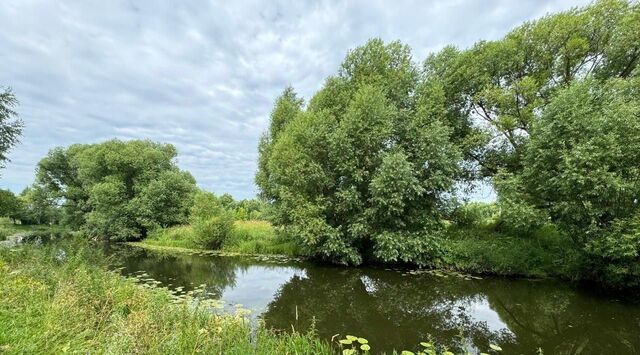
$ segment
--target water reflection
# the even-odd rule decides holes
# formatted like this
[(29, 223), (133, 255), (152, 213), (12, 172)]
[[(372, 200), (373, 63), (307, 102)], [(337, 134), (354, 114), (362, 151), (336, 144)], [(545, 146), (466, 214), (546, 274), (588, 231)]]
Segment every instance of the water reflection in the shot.
[[(204, 283), (209, 297), (223, 300), (230, 304), (240, 303), (265, 319), (267, 326), (290, 331), (292, 325), (297, 330), (307, 330), (313, 322), (320, 336), (330, 338), (335, 334), (356, 334), (369, 339), (375, 350), (410, 349), (431, 336), (439, 342), (458, 347), (463, 346), (471, 350), (486, 350), (489, 343), (501, 344), (505, 354), (534, 353), (539, 346), (548, 354), (640, 354), (640, 305), (621, 302), (579, 291), (557, 282), (495, 279), (469, 280), (453, 277), (437, 277), (433, 275), (403, 275), (399, 272), (376, 269), (327, 267), (304, 263), (278, 263), (247, 258), (158, 253), (127, 247), (109, 252), (117, 257), (127, 275), (143, 271), (166, 286), (191, 290)], [(466, 340), (461, 342), (458, 334), (465, 334)]]

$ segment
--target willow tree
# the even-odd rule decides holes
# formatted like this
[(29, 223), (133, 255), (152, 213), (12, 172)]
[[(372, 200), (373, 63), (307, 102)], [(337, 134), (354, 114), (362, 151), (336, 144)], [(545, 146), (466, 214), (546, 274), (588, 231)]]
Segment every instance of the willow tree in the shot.
[(290, 88), (276, 101), (270, 129), (261, 145), (257, 183), (263, 195), (274, 205), (274, 223), (301, 243), (311, 255), (339, 263), (358, 264), (366, 260), (425, 264), (436, 261), (441, 254), (438, 238), (441, 229), (439, 208), (460, 174), (460, 148), (450, 140), (454, 129), (443, 119), (445, 109), (441, 94), (423, 87), (420, 71), (412, 60), (409, 48), (398, 42), (387, 43), (374, 39), (350, 52), (346, 57), (337, 75), (327, 79), (323, 88), (315, 94), (306, 109)]
[(23, 122), (19, 118), (17, 114), (14, 110), (18, 103), (17, 99), (10, 89), (6, 89), (2, 92), (0, 92), (0, 168), (4, 167), (6, 163), (9, 159), (7, 155), (10, 149), (18, 143), (23, 130)]
[(36, 183), (51, 193), (61, 205), (63, 224), (82, 229), (90, 236), (116, 240), (129, 240), (143, 238), (149, 230), (187, 222), (196, 187), (194, 178), (189, 173), (180, 170), (175, 161), (177, 151), (173, 145), (141, 140), (122, 141), (115, 139), (97, 144), (81, 144), (51, 150), (48, 155), (39, 162)]
[(428, 81), (441, 86), (446, 99), (447, 117), (452, 122), (469, 122), (483, 131), (485, 141), (468, 151), (469, 157), (479, 165), (482, 176), (494, 176), (500, 170), (515, 174), (520, 173), (524, 167), (524, 159), (533, 126), (547, 106), (559, 91), (577, 81), (591, 77), (606, 80), (610, 78), (626, 78), (638, 75), (637, 67), (640, 60), (640, 4), (623, 0), (602, 0), (589, 6), (549, 15), (537, 20), (528, 22), (516, 28), (499, 40), (478, 42), (469, 49), (460, 50), (450, 46), (431, 56), (425, 61), (424, 66)]

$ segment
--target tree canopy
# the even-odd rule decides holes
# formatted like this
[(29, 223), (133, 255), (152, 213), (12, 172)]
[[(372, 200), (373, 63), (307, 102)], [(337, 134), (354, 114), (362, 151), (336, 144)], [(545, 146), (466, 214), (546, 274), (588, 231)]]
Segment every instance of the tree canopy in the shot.
[(18, 103), (17, 99), (11, 90), (7, 88), (4, 91), (0, 92), (0, 168), (4, 167), (6, 163), (9, 159), (7, 155), (10, 149), (18, 143), (23, 130), (23, 122), (19, 118), (17, 114), (14, 110)]
[(90, 236), (121, 240), (137, 239), (145, 236), (148, 230), (157, 227), (164, 227), (186, 222), (196, 188), (194, 179), (189, 173), (179, 170), (175, 162), (176, 150), (172, 145), (139, 140), (125, 141), (111, 140), (100, 144), (74, 145), (67, 148), (58, 148), (51, 150), (47, 156), (39, 162), (37, 174), (37, 183), (50, 192), (61, 206), (63, 223), (69, 225), (83, 228)]
[(450, 192), (460, 171), (458, 162), (462, 153), (451, 141), (452, 128), (441, 119), (442, 104), (437, 97), (423, 97), (419, 79), (419, 70), (411, 59), (409, 48), (397, 42), (386, 44), (375, 38), (348, 54), (337, 76), (329, 78), (324, 86), (312, 99), (305, 110), (301, 101), (289, 87), (277, 101), (272, 114), (272, 123), (260, 146), (260, 168), (256, 179), (262, 195), (275, 206), (275, 223), (292, 235), (296, 235), (311, 254), (337, 262), (359, 264), (366, 258), (383, 261), (428, 262), (430, 256), (438, 255), (438, 247), (433, 236), (439, 233), (438, 207), (446, 193)]

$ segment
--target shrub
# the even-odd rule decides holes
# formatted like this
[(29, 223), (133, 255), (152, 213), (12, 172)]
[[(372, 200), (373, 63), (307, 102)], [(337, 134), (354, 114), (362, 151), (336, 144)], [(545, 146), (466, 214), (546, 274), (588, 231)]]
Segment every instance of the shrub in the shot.
[(233, 215), (226, 211), (222, 211), (217, 215), (195, 220), (192, 224), (193, 230), (193, 240), (195, 245), (200, 248), (211, 249), (220, 249), (228, 238), (233, 228)]
[(616, 287), (636, 287), (640, 286), (640, 212), (635, 217), (628, 220), (619, 220), (614, 223), (611, 229), (592, 239), (587, 243), (585, 249), (589, 256), (589, 265), (588, 269), (592, 273), (591, 277), (597, 281), (603, 283)]
[(471, 202), (458, 207), (452, 214), (452, 222), (461, 227), (481, 227), (486, 228), (491, 226), (495, 223), (499, 216), (499, 210), (497, 205), (493, 203)]

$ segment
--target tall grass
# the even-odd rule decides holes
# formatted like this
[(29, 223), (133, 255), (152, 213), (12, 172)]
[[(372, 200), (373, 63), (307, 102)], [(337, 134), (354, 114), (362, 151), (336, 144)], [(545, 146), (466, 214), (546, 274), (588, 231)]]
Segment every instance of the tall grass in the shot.
[[(289, 241), (285, 241), (277, 235), (273, 227), (269, 222), (263, 221), (249, 220), (251, 221), (235, 221), (232, 229), (225, 239), (222, 245), (221, 251), (234, 252), (248, 254), (279, 254), (291, 256), (299, 255), (299, 251), (295, 244)], [(156, 230), (149, 235), (149, 237), (142, 242), (151, 245), (195, 249), (199, 249), (199, 245), (194, 241), (194, 230), (192, 226), (186, 225)]]
[(293, 242), (284, 240), (276, 234), (274, 228), (269, 222), (263, 221), (236, 221), (227, 242), (223, 246), (223, 250), (232, 252), (236, 252), (250, 254), (278, 254), (294, 256), (299, 254), (299, 250)]
[(583, 257), (580, 247), (574, 243), (572, 239), (562, 234), (552, 225), (546, 225), (533, 231), (528, 236), (521, 236), (509, 232), (497, 230), (492, 222), (483, 226), (479, 225), (467, 227), (452, 225), (448, 227), (445, 245), (448, 251), (445, 260), (445, 266), (469, 273), (541, 278), (548, 277), (557, 277), (576, 280), (581, 277), (581, 261)]
[(163, 354), (203, 353), (214, 354), (328, 354), (333, 352), (329, 344), (319, 340), (311, 334), (275, 334), (261, 326), (254, 334), (241, 316), (221, 316), (182, 304), (173, 304), (168, 292), (157, 289), (147, 289), (104, 269), (106, 264), (102, 257), (88, 248), (59, 245), (41, 248), (27, 247), (17, 250), (0, 249), (0, 352), (13, 353), (110, 353), (121, 354), (140, 353)]

